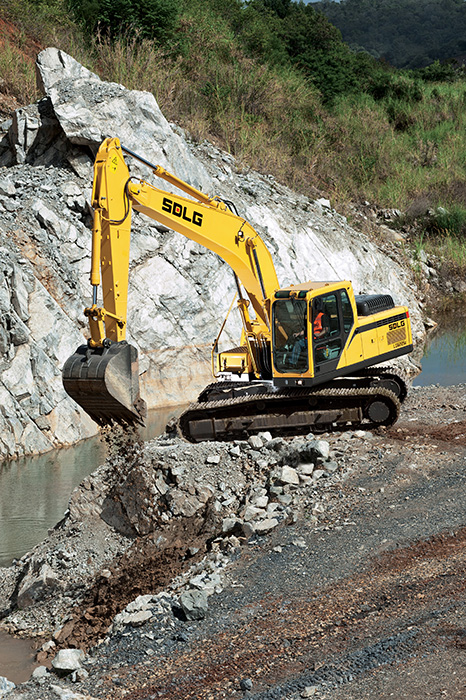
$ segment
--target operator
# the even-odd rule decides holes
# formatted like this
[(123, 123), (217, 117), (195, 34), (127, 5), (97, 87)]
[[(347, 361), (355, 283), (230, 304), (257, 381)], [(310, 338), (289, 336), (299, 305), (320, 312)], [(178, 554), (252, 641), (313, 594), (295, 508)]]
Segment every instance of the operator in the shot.
[(324, 312), (322, 300), (318, 297), (314, 302), (314, 312), (313, 331), (313, 335), (314, 339), (318, 339), (322, 338), (326, 336), (328, 331), (328, 320)]
[(307, 345), (307, 339), (304, 330), (298, 331), (300, 332), (293, 333), (294, 344), (291, 357), (291, 366), (296, 367), (301, 354), (302, 350), (306, 349)]

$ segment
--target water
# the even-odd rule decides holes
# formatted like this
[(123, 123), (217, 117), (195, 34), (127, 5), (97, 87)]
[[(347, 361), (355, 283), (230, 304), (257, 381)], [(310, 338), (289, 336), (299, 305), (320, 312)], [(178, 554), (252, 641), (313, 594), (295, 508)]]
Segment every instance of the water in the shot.
[(33, 670), (38, 664), (34, 662), (34, 647), (30, 640), (14, 638), (4, 632), (0, 631), (0, 675), (17, 684), (27, 681), (30, 677)]
[(429, 336), (422, 360), (422, 372), (415, 380), (413, 384), (419, 386), (426, 386), (439, 383), (442, 387), (466, 382), (466, 316), (460, 315), (445, 320), (441, 327), (437, 327)]
[[(48, 529), (54, 526), (64, 515), (72, 490), (100, 464), (104, 462), (106, 454), (105, 444), (97, 437), (83, 441), (72, 447), (52, 451), (44, 455), (24, 458), (0, 464), (0, 566), (8, 566), (14, 558), (19, 558), (47, 536)], [(183, 407), (150, 411), (147, 426), (141, 433), (144, 440), (148, 440), (162, 433), (169, 418), (180, 413)]]

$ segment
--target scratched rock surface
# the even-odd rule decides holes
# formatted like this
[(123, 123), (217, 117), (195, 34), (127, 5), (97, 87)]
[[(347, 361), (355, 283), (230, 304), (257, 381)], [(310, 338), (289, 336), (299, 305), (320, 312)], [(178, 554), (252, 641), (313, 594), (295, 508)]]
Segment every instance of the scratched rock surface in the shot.
[[(152, 95), (103, 81), (60, 50), (48, 48), (38, 56), (38, 83), (44, 95), (37, 103), (18, 109), (10, 120), (0, 124), (0, 246), (2, 250), (0, 284), (0, 458), (45, 451), (96, 433), (96, 426), (67, 398), (61, 386), (60, 371), (65, 360), (87, 335), (82, 310), (90, 301), (90, 204), (93, 159), (103, 137), (118, 136), (125, 146), (169, 170), (202, 191), (233, 201), (240, 212), (263, 237), (275, 261), (280, 285), (322, 279), (352, 279), (356, 293), (387, 293), (410, 308), (416, 336), (422, 340), (424, 330), (411, 276), (395, 259), (380, 251), (367, 237), (351, 228), (345, 219), (330, 208), (326, 200), (313, 201), (280, 185), (273, 178), (240, 169), (233, 157), (206, 143), (194, 143), (185, 132), (165, 119)], [(140, 351), (141, 388), (149, 407), (177, 404), (193, 400), (210, 379), (210, 347), (234, 294), (235, 286), (232, 270), (215, 254), (137, 214), (133, 224), (128, 322), (129, 339)], [(239, 318), (235, 318), (226, 330), (225, 343), (238, 344)], [(152, 180), (148, 167), (131, 163), (131, 174)], [(163, 189), (171, 189), (162, 181), (155, 183)]]

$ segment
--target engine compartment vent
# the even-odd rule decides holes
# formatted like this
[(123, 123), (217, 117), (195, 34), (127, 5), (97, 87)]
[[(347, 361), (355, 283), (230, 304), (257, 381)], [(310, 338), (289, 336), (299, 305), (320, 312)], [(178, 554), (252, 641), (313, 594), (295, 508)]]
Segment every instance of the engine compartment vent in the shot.
[(389, 295), (355, 295), (355, 298), (358, 316), (367, 316), (394, 308), (394, 303), (393, 298)]

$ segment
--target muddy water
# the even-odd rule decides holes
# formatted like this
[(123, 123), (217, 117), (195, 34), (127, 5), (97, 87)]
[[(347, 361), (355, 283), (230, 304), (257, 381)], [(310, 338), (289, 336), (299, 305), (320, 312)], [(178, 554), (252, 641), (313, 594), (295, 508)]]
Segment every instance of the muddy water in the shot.
[(16, 639), (5, 633), (0, 631), (0, 675), (17, 684), (27, 681), (30, 678), (33, 668), (39, 664), (34, 664), (34, 649), (30, 641), (23, 639)]
[[(14, 558), (18, 558), (31, 549), (47, 535), (47, 530), (52, 527), (63, 517), (71, 492), (81, 481), (87, 475), (105, 460), (105, 446), (99, 438), (92, 438), (72, 447), (51, 452), (42, 456), (25, 458), (0, 464), (0, 566), (8, 566)], [(151, 411), (147, 422), (147, 426), (142, 432), (143, 439), (148, 440), (162, 433), (168, 419), (183, 410), (170, 408)]]

